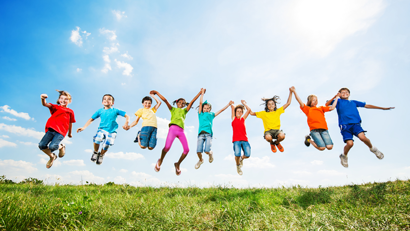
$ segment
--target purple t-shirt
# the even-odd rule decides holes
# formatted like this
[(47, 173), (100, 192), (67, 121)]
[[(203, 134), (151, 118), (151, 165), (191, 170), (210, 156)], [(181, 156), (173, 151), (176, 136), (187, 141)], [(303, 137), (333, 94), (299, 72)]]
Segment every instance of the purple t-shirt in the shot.
[[(361, 123), (361, 118), (358, 111), (357, 107), (365, 107), (366, 103), (364, 102), (353, 100), (338, 99), (338, 102), (336, 107), (338, 115), (339, 121), (339, 125), (354, 124)], [(334, 101), (333, 99), (332, 104)]]

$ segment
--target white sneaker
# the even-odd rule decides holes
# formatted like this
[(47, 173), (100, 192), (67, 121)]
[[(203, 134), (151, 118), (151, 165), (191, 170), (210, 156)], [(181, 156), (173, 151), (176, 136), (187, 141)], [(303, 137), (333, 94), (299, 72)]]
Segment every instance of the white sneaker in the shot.
[(340, 157), (342, 166), (346, 168), (348, 168), (348, 157), (346, 155), (342, 154), (338, 157)]
[(242, 175), (243, 173), (241, 169), (241, 168), (240, 164), (238, 167), (237, 165), (237, 171), (239, 175)]
[(195, 166), (195, 169), (199, 169), (201, 165), (202, 163), (203, 165), (204, 161), (199, 160)]
[(378, 159), (382, 159), (384, 158), (384, 154), (377, 149), (377, 148), (373, 146), (370, 150), (370, 151), (374, 153)]
[(241, 156), (240, 163), (240, 167), (243, 167), (243, 160), (244, 160)]
[(213, 158), (213, 151), (210, 151), (210, 154), (208, 154), (209, 156), (209, 163), (212, 163), (214, 159)]

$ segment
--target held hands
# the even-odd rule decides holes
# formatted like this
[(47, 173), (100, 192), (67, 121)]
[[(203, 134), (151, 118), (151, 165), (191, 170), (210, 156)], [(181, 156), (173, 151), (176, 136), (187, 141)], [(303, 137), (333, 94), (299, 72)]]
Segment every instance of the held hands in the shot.
[(289, 88), (290, 92), (295, 92), (295, 87), (293, 86)]
[(205, 94), (206, 90), (205, 88), (201, 88), (201, 93), (202, 95)]
[(241, 100), (241, 102), (244, 106), (245, 105), (248, 103), (244, 100)]
[(234, 103), (235, 102), (231, 100), (229, 103), (230, 106), (231, 104), (231, 107)]
[(127, 124), (126, 123), (123, 127), (124, 130), (129, 130), (130, 128), (131, 127)]
[(45, 99), (49, 97), (48, 96), (47, 94), (41, 94), (41, 99)]

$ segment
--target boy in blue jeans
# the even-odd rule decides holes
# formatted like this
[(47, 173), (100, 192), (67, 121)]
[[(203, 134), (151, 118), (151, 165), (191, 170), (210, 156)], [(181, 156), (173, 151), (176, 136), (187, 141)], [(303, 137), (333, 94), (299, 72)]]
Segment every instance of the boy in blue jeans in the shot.
[(387, 110), (394, 109), (394, 107), (380, 107), (371, 105), (364, 102), (357, 101), (353, 100), (349, 100), (350, 92), (349, 88), (341, 88), (338, 93), (331, 100), (327, 101), (326, 106), (331, 105), (338, 95), (339, 97), (336, 108), (337, 110), (339, 121), (339, 125), (343, 139), (346, 144), (344, 148), (344, 153), (339, 156), (341, 160), (341, 164), (346, 168), (348, 167), (348, 159), (347, 155), (349, 151), (353, 146), (353, 134), (357, 137), (369, 147), (370, 151), (374, 153), (378, 159), (384, 159), (384, 154), (371, 144), (370, 140), (366, 137), (364, 133), (366, 132), (361, 126), (361, 118), (357, 109), (357, 107), (363, 107), (371, 109), (378, 109)]
[[(95, 112), (92, 116), (86, 123), (83, 127), (77, 129), (77, 133), (82, 131), (86, 128), (96, 119), (100, 117), (101, 121), (96, 134), (93, 141), (94, 143), (94, 151), (91, 158), (91, 161), (96, 162), (97, 165), (101, 165), (103, 161), (103, 157), (108, 150), (109, 146), (113, 146), (117, 133), (116, 131), (118, 127), (116, 120), (117, 116), (120, 115), (126, 118), (126, 122), (122, 129), (128, 130), (129, 117), (126, 112), (112, 107), (114, 104), (114, 97), (109, 94), (105, 94), (102, 99), (102, 103), (104, 107)], [(102, 147), (101, 152), (98, 152), (101, 144)]]

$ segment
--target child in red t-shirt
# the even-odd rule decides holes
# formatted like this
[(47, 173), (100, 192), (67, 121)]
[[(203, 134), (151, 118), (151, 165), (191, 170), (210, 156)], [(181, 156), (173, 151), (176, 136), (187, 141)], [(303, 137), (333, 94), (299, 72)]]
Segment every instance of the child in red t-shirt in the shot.
[(65, 145), (60, 143), (68, 132), (68, 137), (72, 137), (71, 130), (72, 132), (72, 123), (76, 123), (73, 111), (67, 107), (70, 102), (71, 104), (71, 96), (68, 92), (64, 91), (59, 91), (57, 90), (60, 94), (56, 104), (47, 103), (45, 99), (49, 97), (45, 94), (42, 94), (41, 97), (42, 105), (49, 108), (51, 115), (46, 124), (45, 129), (46, 133), (39, 144), (40, 151), (41, 150), (51, 158), (47, 163), (45, 167), (49, 168), (52, 166), (54, 161), (57, 157), (53, 152), (59, 149), (59, 157), (62, 158), (65, 154)]
[[(251, 147), (248, 141), (246, 130), (245, 121), (251, 111), (249, 110), (244, 114), (245, 107), (242, 105), (238, 105), (234, 107), (232, 103), (231, 106), (232, 112), (231, 116), (232, 120), (233, 136), (233, 146), (236, 164), (237, 166), (237, 171), (239, 175), (242, 175), (243, 173), (241, 169), (243, 165), (243, 160), (249, 158), (251, 154)], [(241, 156), (241, 151), (242, 149), (245, 155)], [(246, 104), (245, 100), (240, 101), (244, 104)]]

